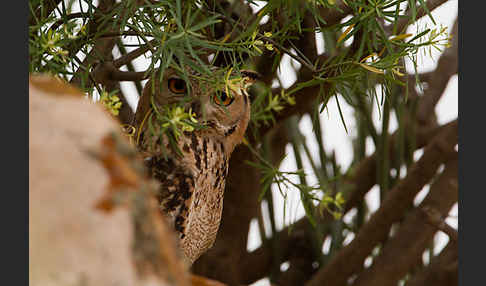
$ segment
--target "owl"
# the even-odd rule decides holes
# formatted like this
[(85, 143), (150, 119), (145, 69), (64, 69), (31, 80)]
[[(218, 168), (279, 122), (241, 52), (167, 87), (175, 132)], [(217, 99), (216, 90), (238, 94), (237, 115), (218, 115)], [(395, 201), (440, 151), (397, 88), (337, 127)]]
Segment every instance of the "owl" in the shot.
[[(257, 79), (257, 73), (243, 70), (239, 75), (227, 74), (225, 83), (219, 86), (213, 82), (201, 80), (200, 74), (188, 68), (189, 77), (184, 80), (177, 70), (168, 68), (160, 78), (160, 72), (146, 83), (135, 114), (136, 139), (138, 148), (143, 155), (146, 166), (151, 176), (160, 183), (158, 195), (161, 210), (179, 236), (179, 245), (190, 264), (213, 245), (221, 219), (225, 182), (228, 172), (228, 161), (234, 149), (242, 140), (250, 118), (250, 99), (246, 88)], [(161, 124), (153, 114), (163, 112), (163, 107), (178, 104), (193, 116), (202, 127), (201, 129), (182, 132), (175, 142), (166, 135), (160, 135)], [(215, 71), (215, 78), (222, 74)]]

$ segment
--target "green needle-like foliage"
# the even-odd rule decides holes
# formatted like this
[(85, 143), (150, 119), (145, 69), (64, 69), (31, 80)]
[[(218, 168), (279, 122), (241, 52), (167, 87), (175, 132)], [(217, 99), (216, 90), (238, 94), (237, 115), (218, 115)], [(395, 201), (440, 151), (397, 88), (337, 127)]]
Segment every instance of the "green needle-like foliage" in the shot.
[[(331, 239), (329, 252), (316, 254), (315, 260), (324, 265), (340, 250), (347, 233), (357, 232), (368, 220), (368, 203), (363, 199), (356, 203), (356, 182), (369, 182), (354, 178), (362, 163), (368, 159), (370, 147), (374, 148), (376, 156), (372, 181), (379, 186), (381, 199), (408, 174), (408, 169), (416, 161), (413, 156), (418, 144), (416, 117), (420, 94), (427, 90), (422, 81), (430, 81), (431, 75), (420, 75), (417, 71), (420, 60), (451, 47), (452, 39), (445, 27), (437, 24), (431, 12), (435, 7), (433, 1), (417, 0), (359, 0), (355, 1), (305, 0), (232, 1), (218, 0), (124, 0), (120, 1), (104, 0), (29, 0), (29, 72), (50, 74), (76, 85), (94, 99), (101, 101), (114, 116), (119, 116), (122, 123), (130, 125), (132, 111), (118, 82), (130, 81), (135, 83), (136, 93), (129, 96), (140, 97), (144, 79), (154, 84), (168, 68), (174, 69), (185, 82), (190, 93), (190, 80), (197, 80), (219, 92), (232, 88), (242, 77), (245, 69), (259, 72), (262, 76), (249, 90), (251, 97), (251, 120), (242, 146), (252, 155), (245, 160), (259, 175), (259, 200), (273, 205), (267, 207), (273, 212), (274, 194), (279, 193), (287, 204), (288, 192), (298, 192), (305, 214), (313, 228), (312, 246), (320, 252), (325, 238)], [(167, 136), (169, 143), (177, 149), (176, 142), (183, 133), (205, 128), (182, 103), (158, 108), (152, 101), (153, 112), (147, 115), (147, 130), (159, 136)], [(323, 131), (330, 116), (338, 119), (353, 145), (353, 158), (349, 166), (343, 166), (329, 147)], [(285, 146), (294, 154), (296, 170), (281, 171)], [(312, 120), (313, 136), (305, 136), (300, 121), (307, 114)], [(420, 25), (413, 31), (406, 28), (421, 18), (432, 19), (433, 26)], [(349, 199), (357, 211), (350, 223), (346, 224), (341, 218), (350, 210)], [(297, 78), (294, 84), (284, 87), (285, 72)], [(397, 129), (394, 135), (389, 130), (392, 119), (397, 119)], [(293, 66), (283, 71), (283, 59), (290, 59)], [(336, 104), (337, 113), (330, 115), (328, 103)], [(272, 216), (272, 236), (278, 231)], [(378, 112), (379, 124), (373, 121), (373, 112)], [(413, 70), (406, 71), (405, 61), (410, 62)], [(138, 62), (141, 58), (147, 62), (142, 69)], [(352, 117), (346, 113), (346, 108), (353, 108)], [(279, 271), (279, 265), (273, 265), (273, 274)], [(317, 42), (324, 48), (317, 53)], [(317, 149), (311, 149), (312, 142), (316, 143)], [(317, 183), (309, 184), (311, 176)], [(277, 138), (285, 143), (279, 145)]]

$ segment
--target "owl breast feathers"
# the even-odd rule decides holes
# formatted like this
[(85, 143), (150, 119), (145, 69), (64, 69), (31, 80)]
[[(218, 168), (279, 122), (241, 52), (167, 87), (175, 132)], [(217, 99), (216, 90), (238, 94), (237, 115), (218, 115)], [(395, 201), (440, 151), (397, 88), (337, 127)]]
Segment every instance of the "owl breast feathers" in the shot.
[[(221, 217), (225, 182), (228, 172), (228, 162), (233, 150), (242, 140), (250, 118), (250, 101), (246, 88), (257, 78), (253, 72), (245, 72), (228, 79), (221, 85), (201, 80), (198, 76), (189, 76), (189, 81), (185, 81), (172, 69), (166, 69), (160, 81), (160, 73), (146, 83), (135, 114), (135, 125), (137, 129), (137, 145), (142, 153), (151, 176), (161, 183), (158, 196), (161, 210), (178, 233), (180, 246), (187, 260), (191, 263), (214, 244)], [(193, 114), (198, 123), (203, 125), (202, 129), (182, 132), (175, 142), (162, 132), (163, 124), (155, 115), (163, 113), (164, 107), (177, 104)]]

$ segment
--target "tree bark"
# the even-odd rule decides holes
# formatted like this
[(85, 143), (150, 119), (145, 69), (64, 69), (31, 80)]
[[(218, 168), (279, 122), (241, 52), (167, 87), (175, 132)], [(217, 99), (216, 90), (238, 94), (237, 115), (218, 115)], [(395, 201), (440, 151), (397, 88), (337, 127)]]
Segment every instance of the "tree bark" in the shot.
[(444, 218), (448, 214), (453, 205), (458, 201), (458, 158), (457, 151), (453, 158), (445, 163), (445, 168), (441, 175), (432, 183), (429, 193), (422, 203), (410, 213), (409, 213), (397, 232), (385, 245), (380, 255), (373, 260), (373, 265), (361, 273), (353, 284), (355, 286), (386, 285), (394, 285), (401, 279), (411, 270), (417, 260), (421, 258), (423, 252), (427, 247), (437, 231), (436, 227), (428, 222), (427, 216), (422, 209), (427, 207), (431, 207), (437, 210)]
[(423, 156), (411, 167), (407, 176), (388, 192), (380, 207), (371, 217), (358, 233), (352, 242), (340, 250), (339, 254), (330, 261), (328, 265), (320, 270), (306, 285), (309, 286), (318, 286), (324, 283), (329, 286), (337, 286), (345, 285), (347, 280), (350, 276), (361, 268), (365, 259), (371, 252), (375, 245), (386, 237), (392, 224), (403, 216), (404, 212), (411, 204), (415, 196), (431, 178), (435, 175), (437, 168), (455, 152), (454, 147), (457, 143), (457, 121), (443, 131), (425, 148)]

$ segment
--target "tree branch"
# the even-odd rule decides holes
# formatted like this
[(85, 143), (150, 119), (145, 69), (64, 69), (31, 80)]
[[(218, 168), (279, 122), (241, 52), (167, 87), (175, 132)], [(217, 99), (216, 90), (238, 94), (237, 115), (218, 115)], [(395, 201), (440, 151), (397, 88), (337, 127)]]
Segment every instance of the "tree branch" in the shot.
[(351, 13), (352, 13), (352, 9), (344, 2), (346, 1), (339, 0), (335, 1), (335, 5), (332, 9), (326, 8), (321, 8), (320, 13), (321, 17), (326, 20), (326, 25), (323, 27), (330, 27), (334, 25), (339, 23), (342, 19)]
[[(376, 183), (376, 174), (377, 168), (376, 166), (379, 159), (379, 154), (376, 152), (364, 159), (357, 165), (352, 175), (344, 179), (344, 185), (348, 185), (353, 188), (349, 191), (349, 197), (347, 198), (344, 210), (346, 212), (357, 206), (364, 196)], [(434, 139), (436, 135), (442, 132), (458, 122), (456, 120), (439, 127), (421, 126), (417, 131), (416, 138), (415, 151), (425, 146), (430, 143), (430, 141)], [(389, 147), (390, 155), (389, 153), (390, 165), (398, 158), (394, 151), (398, 135), (398, 131), (389, 138)]]
[(150, 50), (153, 50), (154, 48), (153, 46), (157, 43), (157, 39), (154, 39), (134, 50), (128, 53), (113, 61), (114, 66), (118, 68), (129, 63), (133, 60), (137, 58), (145, 53)]
[[(32, 8), (36, 10), (34, 14), (30, 13), (29, 18), (29, 26), (32, 26), (38, 24), (36, 23), (39, 18), (45, 18), (49, 16), (52, 12), (59, 4), (62, 0), (50, 0), (46, 1), (43, 1), (41, 5), (41, 3), (39, 3), (38, 7), (34, 7)], [(43, 7), (40, 6), (43, 5)]]
[(380, 208), (374, 213), (366, 224), (361, 229), (353, 241), (341, 250), (338, 255), (333, 258), (326, 267), (320, 270), (306, 286), (315, 286), (325, 284), (331, 286), (344, 285), (349, 277), (362, 266), (364, 260), (372, 250), (378, 241), (382, 241), (387, 234), (391, 225), (400, 218), (413, 201), (414, 197), (435, 174), (438, 167), (455, 152), (454, 147), (457, 143), (457, 120), (438, 135), (425, 149), (422, 157), (411, 167), (407, 176), (388, 192)]
[(422, 98), (417, 114), (419, 122), (425, 122), (434, 111), (436, 105), (444, 93), (443, 92), (452, 76), (457, 73), (458, 69), (458, 22), (457, 17), (451, 33), (453, 35), (451, 47), (446, 49), (442, 54), (438, 62), (438, 65), (436, 69), (437, 73), (434, 73), (435, 76), (430, 80), (427, 95)]
[[(435, 71), (431, 73), (425, 73), (419, 76), (423, 81), (428, 83), (426, 95), (422, 97), (419, 106), (418, 117), (420, 124), (425, 124), (433, 112), (436, 105), (443, 93), (451, 76), (457, 73), (458, 62), (457, 51), (457, 37), (456, 35), (453, 39), (451, 48), (446, 49), (439, 59), (439, 63)], [(299, 99), (296, 105), (291, 106), (287, 106), (282, 110), (274, 114), (275, 122), (280, 122), (293, 115), (298, 114), (302, 114), (308, 111), (310, 106), (317, 98), (320, 86), (311, 86), (302, 89), (295, 93), (295, 97)], [(306, 81), (312, 79), (312, 71), (300, 70), (297, 81), (290, 87), (286, 90), (291, 90), (295, 88), (301, 83)], [(414, 88), (415, 79), (409, 76), (409, 79), (412, 95), (416, 95)], [(259, 129), (261, 136), (274, 126), (267, 125)], [(330, 56), (325, 54), (318, 57), (320, 62), (325, 62)], [(452, 34), (457, 35), (457, 21), (456, 19)], [(273, 89), (272, 94), (279, 94), (282, 88)]]
[[(245, 269), (245, 274), (240, 282), (243, 284), (251, 284), (267, 275), (273, 263), (277, 263), (279, 264), (289, 259), (290, 255), (292, 251), (293, 245), (299, 244), (299, 240), (303, 241), (309, 236), (305, 232), (311, 225), (307, 219), (302, 219), (292, 225), (292, 231), (291, 233), (287, 227), (273, 236), (276, 240), (276, 246), (281, 252), (281, 261), (273, 261), (273, 253), (274, 249), (272, 249), (271, 244), (263, 245), (250, 253), (247, 254), (241, 259), (240, 264), (241, 269)], [(310, 248), (310, 244), (306, 245)]]
[(80, 12), (76, 13), (74, 13), (66, 15), (62, 18), (58, 20), (53, 24), (50, 26), (49, 30), (55, 31), (61, 24), (65, 23), (66, 20), (71, 20), (77, 18), (89, 18), (90, 16), (90, 15)]
[(454, 286), (458, 286), (458, 246), (456, 241), (450, 240), (447, 245), (438, 256), (434, 257), (428, 266), (424, 268), (420, 271), (405, 284), (407, 286), (427, 286), (431, 285)]
[(138, 81), (146, 79), (151, 75), (146, 71), (142, 72), (138, 72), (122, 71), (116, 68), (112, 61), (105, 61), (107, 62), (100, 63), (94, 66), (92, 74), (96, 81), (101, 84), (106, 84), (113, 81)]
[[(118, 31), (122, 21), (119, 21), (113, 25), (108, 25), (112, 22), (112, 18), (108, 21), (100, 21), (101, 15), (108, 15), (112, 9), (122, 3), (117, 3), (113, 0), (101, 0), (98, 8), (99, 12), (95, 13), (94, 18), (87, 24), (88, 28), (88, 31), (96, 31), (100, 30), (100, 24), (104, 24), (104, 27), (108, 27), (109, 30), (103, 33), (95, 40), (95, 44), (90, 52), (86, 57), (70, 81), (71, 83), (80, 87), (82, 82), (81, 80), (83, 71), (98, 62), (112, 61), (113, 57), (112, 52), (114, 47), (118, 40), (117, 36), (128, 34), (138, 35), (137, 33), (128, 31), (121, 33)], [(122, 19), (128, 15), (134, 12), (137, 7), (144, 4), (144, 1), (138, 0), (130, 9), (126, 9), (120, 16)], [(76, 54), (78, 45), (80, 44), (74, 43), (68, 48), (70, 56)], [(138, 80), (139, 75), (133, 74), (120, 74), (120, 78), (128, 78), (122, 80), (133, 80), (130, 78), (134, 77)], [(123, 61), (130, 61), (135, 52), (116, 62), (117, 65), (122, 63), (127, 64)], [(86, 41), (86, 39), (92, 36), (92, 33), (80, 38), (79, 41)], [(91, 81), (87, 83), (87, 87), (90, 87), (95, 83)], [(96, 83), (104, 79), (95, 79)], [(145, 52), (141, 48), (142, 54)]]
[(429, 193), (420, 206), (410, 212), (402, 223), (396, 233), (386, 243), (378, 257), (374, 258), (373, 265), (362, 272), (354, 282), (352, 286), (391, 285), (395, 285), (413, 268), (417, 261), (421, 258), (422, 254), (437, 231), (437, 227), (430, 224), (427, 214), (423, 212), (423, 209), (435, 210), (436, 214), (435, 219), (447, 214), (458, 199), (458, 155), (456, 151), (453, 158), (445, 164), (444, 170), (432, 184)]
[[(453, 241), (458, 241), (458, 234), (457, 230), (452, 227), (448, 224), (447, 224), (443, 218), (446, 214), (443, 215), (440, 211), (435, 208), (427, 206), (422, 209), (426, 216), (427, 222), (436, 228), (442, 231), (448, 235), (450, 239), (455, 240)], [(457, 188), (457, 184), (455, 187)]]
[[(397, 26), (397, 34), (399, 34), (404, 33), (408, 26), (409, 25), (413, 23), (417, 20), (427, 15), (427, 12), (422, 6), (417, 9), (417, 12), (415, 21), (413, 21), (411, 13), (409, 6), (408, 8), (407, 17), (405, 17), (398, 21)], [(425, 3), (427, 8), (430, 12), (431, 12), (438, 7), (444, 3), (448, 1), (449, 0), (429, 0)], [(391, 35), (391, 30), (393, 29), (393, 25), (389, 25), (387, 28)]]
[[(359, 202), (363, 200), (364, 195), (376, 184), (376, 167), (378, 155), (374, 153), (360, 162), (356, 167), (352, 175), (344, 178), (344, 184), (352, 187), (349, 191), (350, 196), (346, 201), (343, 213), (345, 214), (353, 208), (357, 206)], [(267, 274), (272, 262), (272, 249), (265, 244), (252, 252), (247, 254), (241, 261), (242, 269), (247, 269), (245, 279), (240, 283), (250, 284), (262, 278)], [(438, 127), (420, 127), (417, 132), (415, 149), (419, 149), (430, 143), (436, 136), (454, 124), (454, 121), (445, 125)], [(288, 227), (283, 229), (277, 234), (278, 238), (278, 248), (283, 251), (283, 255), (282, 259), (288, 259), (288, 250), (292, 239), (292, 235)], [(294, 231), (307, 229), (311, 226), (307, 218), (305, 217), (295, 222), (291, 227)], [(332, 216), (326, 212), (323, 217), (318, 217), (318, 224), (327, 224), (333, 220)], [(397, 133), (390, 137), (390, 150), (393, 150), (397, 135)], [(396, 160), (396, 153), (390, 152), (390, 161)], [(280, 263), (286, 260), (278, 261)]]
[[(96, 55), (101, 55), (101, 59), (112, 59), (112, 51), (114, 46), (116, 42), (116, 38), (101, 38), (96, 40), (94, 45), (92, 49), (83, 61), (79, 68), (74, 74), (70, 81), (70, 83), (75, 85), (81, 88), (82, 82), (82, 75), (85, 69), (91, 67), (96, 61)], [(100, 13), (107, 13), (115, 4), (115, 0), (101, 0), (98, 8), (100, 11)], [(99, 25), (98, 20), (99, 17), (95, 15), (95, 17), (88, 23), (89, 31), (97, 30)], [(77, 51), (75, 50), (76, 44), (75, 44), (67, 48), (70, 55), (75, 55)], [(90, 81), (86, 83), (86, 87), (91, 87), (95, 82)]]

